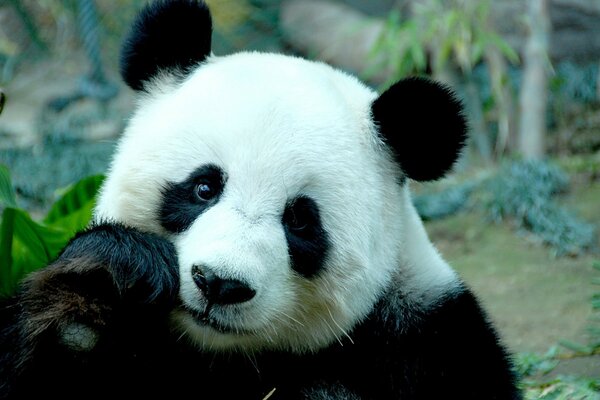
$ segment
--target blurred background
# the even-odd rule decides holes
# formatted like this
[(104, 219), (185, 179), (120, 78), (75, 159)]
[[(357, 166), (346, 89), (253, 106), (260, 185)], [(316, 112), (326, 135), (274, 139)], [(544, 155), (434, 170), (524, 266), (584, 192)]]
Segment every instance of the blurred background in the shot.
[[(220, 56), (241, 50), (275, 51), (324, 61), (358, 76), (379, 91), (407, 75), (427, 75), (452, 85), (464, 101), (472, 130), (469, 147), (453, 175), (437, 183), (414, 184), (415, 203), (436, 246), (479, 295), (509, 348), (514, 352), (528, 399), (600, 399), (600, 125), (600, 0), (209, 0), (215, 22), (213, 51)], [(119, 44), (136, 11), (145, 3), (139, 0), (0, 0), (0, 87), (2, 91), (0, 125), (0, 295), (10, 294), (20, 277), (51, 260), (70, 237), (88, 222), (94, 195), (106, 171), (115, 144), (133, 108), (135, 95), (122, 84), (118, 72)]]

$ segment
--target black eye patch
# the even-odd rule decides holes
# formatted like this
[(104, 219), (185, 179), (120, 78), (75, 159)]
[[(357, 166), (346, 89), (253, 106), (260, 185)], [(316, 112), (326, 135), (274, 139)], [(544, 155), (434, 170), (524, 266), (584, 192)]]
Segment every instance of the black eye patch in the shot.
[(309, 278), (315, 276), (323, 267), (327, 252), (330, 245), (327, 234), (322, 225), (320, 215), (319, 208), (316, 202), (309, 197), (304, 196), (300, 196), (287, 203), (282, 218), (282, 223), (284, 228), (293, 269), (303, 276)]
[(177, 183), (169, 182), (162, 191), (162, 201), (159, 213), (159, 219), (161, 224), (168, 232), (179, 233), (187, 230), (197, 217), (213, 205), (217, 203), (223, 191), (225, 183), (225, 175), (219, 167), (209, 164), (198, 168), (189, 175), (183, 182)]

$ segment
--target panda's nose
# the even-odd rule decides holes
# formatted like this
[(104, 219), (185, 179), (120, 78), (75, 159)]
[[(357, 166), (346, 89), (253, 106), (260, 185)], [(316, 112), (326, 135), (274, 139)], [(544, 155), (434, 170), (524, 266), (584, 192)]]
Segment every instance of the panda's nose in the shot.
[(208, 267), (201, 265), (193, 265), (191, 271), (193, 281), (202, 292), (210, 304), (219, 304), (224, 305), (242, 303), (248, 301), (254, 297), (256, 292), (244, 282), (232, 279), (223, 279), (219, 277)]

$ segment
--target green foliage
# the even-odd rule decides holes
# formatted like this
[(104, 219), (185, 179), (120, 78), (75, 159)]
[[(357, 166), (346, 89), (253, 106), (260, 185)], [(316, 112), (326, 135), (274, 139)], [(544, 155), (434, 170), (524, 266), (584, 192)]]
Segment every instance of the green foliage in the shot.
[(431, 220), (438, 219), (455, 214), (463, 209), (469, 202), (469, 198), (475, 187), (475, 183), (468, 183), (452, 187), (438, 193), (433, 193), (423, 194), (416, 196), (413, 201), (416, 208), (419, 214), (423, 220)]
[(421, 34), (418, 23), (414, 20), (402, 21), (400, 13), (395, 9), (388, 15), (381, 33), (370, 52), (371, 63), (362, 73), (363, 77), (367, 79), (371, 79), (376, 75), (383, 71), (390, 71), (391, 75), (383, 86), (388, 86), (397, 80), (411, 74), (417, 74), (425, 72), (427, 65), (426, 47), (422, 39), (419, 35)]
[(420, 3), (416, 9), (416, 14), (425, 24), (426, 35), (434, 50), (434, 70), (439, 71), (445, 68), (449, 60), (453, 59), (463, 72), (470, 73), (474, 65), (482, 61), (487, 50), (493, 48), (497, 50), (513, 63), (518, 62), (518, 55), (491, 27), (489, 20), (491, 1), (452, 0), (448, 1), (442, 0), (428, 0)]
[[(569, 349), (581, 355), (600, 355), (600, 289), (594, 293), (591, 299), (591, 306), (593, 312), (588, 330), (590, 339), (588, 344), (583, 344), (566, 341), (561, 341), (560, 344)], [(592, 267), (600, 272), (600, 260), (593, 263)], [(592, 284), (600, 287), (600, 277), (596, 277), (592, 282)]]
[(8, 296), (13, 292), (22, 278), (31, 272), (46, 265), (54, 259), (76, 232), (86, 227), (91, 218), (95, 195), (103, 180), (103, 176), (92, 176), (84, 179), (64, 190), (62, 195), (53, 205), (45, 218), (40, 222), (35, 221), (25, 210), (18, 208), (8, 169), (4, 166), (0, 166), (0, 207), (4, 207), (0, 222), (0, 296)]
[(16, 207), (16, 201), (9, 170), (6, 166), (0, 164), (0, 205), (10, 207)]
[[(532, 353), (522, 353), (515, 356), (514, 361), (516, 372), (522, 379), (525, 396), (525, 400), (600, 400), (600, 378), (590, 378), (563, 376), (557, 376), (550, 380), (545, 376), (553, 370), (563, 360), (584, 357), (596, 356), (600, 350), (600, 331), (591, 330), (591, 340), (589, 344), (582, 344), (564, 340), (559, 343), (562, 347), (555, 346), (543, 355)], [(596, 311), (600, 308), (600, 304), (595, 304), (594, 299), (600, 298), (600, 293), (597, 293), (592, 300), (592, 305)], [(597, 262), (592, 266), (600, 271), (600, 262)], [(594, 284), (600, 285), (600, 280), (596, 280)]]
[[(585, 222), (555, 202), (553, 198), (556, 194), (567, 191), (569, 182), (568, 175), (558, 167), (546, 161), (513, 161), (505, 164), (492, 176), (463, 184), (435, 193), (416, 196), (414, 202), (418, 212), (424, 220), (438, 219), (455, 213), (468, 206), (481, 207), (492, 221), (499, 222), (507, 220), (515, 223), (519, 229), (531, 233), (532, 237), (550, 246), (555, 256), (572, 255), (579, 255), (593, 248), (596, 240), (596, 232), (593, 225)], [(600, 305), (600, 295), (597, 301)]]
[(568, 377), (559, 377), (550, 381), (539, 384), (530, 384), (525, 391), (525, 400), (600, 400), (600, 380), (595, 379)]
[(450, 63), (459, 67), (463, 73), (470, 74), (474, 66), (485, 60), (486, 52), (491, 50), (496, 51), (511, 63), (517, 63), (519, 59), (517, 52), (489, 25), (490, 0), (480, 1), (450, 0), (426, 0), (416, 4), (414, 14), (408, 19), (403, 19), (398, 11), (392, 11), (387, 18), (381, 33), (371, 51), (371, 64), (364, 72), (365, 78), (369, 79), (381, 72), (390, 72), (391, 74), (385, 86), (410, 74), (425, 73), (427, 66), (427, 53), (432, 56), (432, 69), (435, 74), (448, 68)]
[(43, 222), (47, 225), (53, 227), (61, 227), (73, 231), (77, 231), (88, 224), (94, 204), (94, 197), (103, 180), (103, 176), (99, 175), (95, 175), (81, 180), (65, 190), (59, 200), (53, 204)]
[(552, 201), (552, 195), (566, 189), (569, 177), (556, 166), (544, 161), (519, 161), (504, 165), (495, 177), (487, 182), (484, 205), (493, 220), (498, 221), (508, 218), (515, 221), (519, 227), (531, 232), (544, 242), (552, 246), (556, 255), (577, 255), (592, 247), (595, 241), (595, 233), (593, 225), (583, 222), (571, 213)]
[(592, 63), (581, 65), (576, 64), (570, 61), (565, 61), (558, 64), (550, 83), (553, 95), (560, 98), (558, 102), (557, 106), (564, 106), (565, 102), (574, 100), (583, 103), (592, 103), (598, 100), (596, 86), (597, 88), (598, 67), (597, 63)]
[(516, 354), (514, 359), (515, 369), (518, 375), (522, 377), (527, 377), (540, 374), (544, 375), (552, 371), (557, 366), (559, 361), (556, 359), (559, 349), (555, 346), (548, 350), (545, 354), (541, 355), (536, 353), (527, 352)]
[(567, 172), (577, 174), (587, 174), (591, 176), (600, 176), (600, 151), (599, 153), (588, 155), (571, 155), (567, 158), (561, 159), (561, 167), (565, 169)]

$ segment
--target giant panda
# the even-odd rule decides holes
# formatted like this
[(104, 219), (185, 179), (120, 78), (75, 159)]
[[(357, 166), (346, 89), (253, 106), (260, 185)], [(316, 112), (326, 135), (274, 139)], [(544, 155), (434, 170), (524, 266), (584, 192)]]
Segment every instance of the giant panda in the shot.
[(211, 55), (211, 17), (204, 2), (188, 0), (161, 0), (148, 4), (138, 15), (122, 48), (121, 71), (124, 80), (137, 94), (137, 108), (124, 132), (97, 201), (93, 224), (74, 238), (53, 263), (29, 276), (13, 298), (6, 300), (1, 312), (0, 357), (0, 397), (5, 398), (157, 397), (215, 399), (520, 399), (510, 358), (475, 297), (431, 243), (411, 201), (409, 182), (441, 179), (453, 166), (465, 144), (467, 127), (458, 98), (447, 87), (424, 78), (402, 79), (380, 95), (348, 74), (321, 63), (284, 55), (246, 52), (225, 56)]

